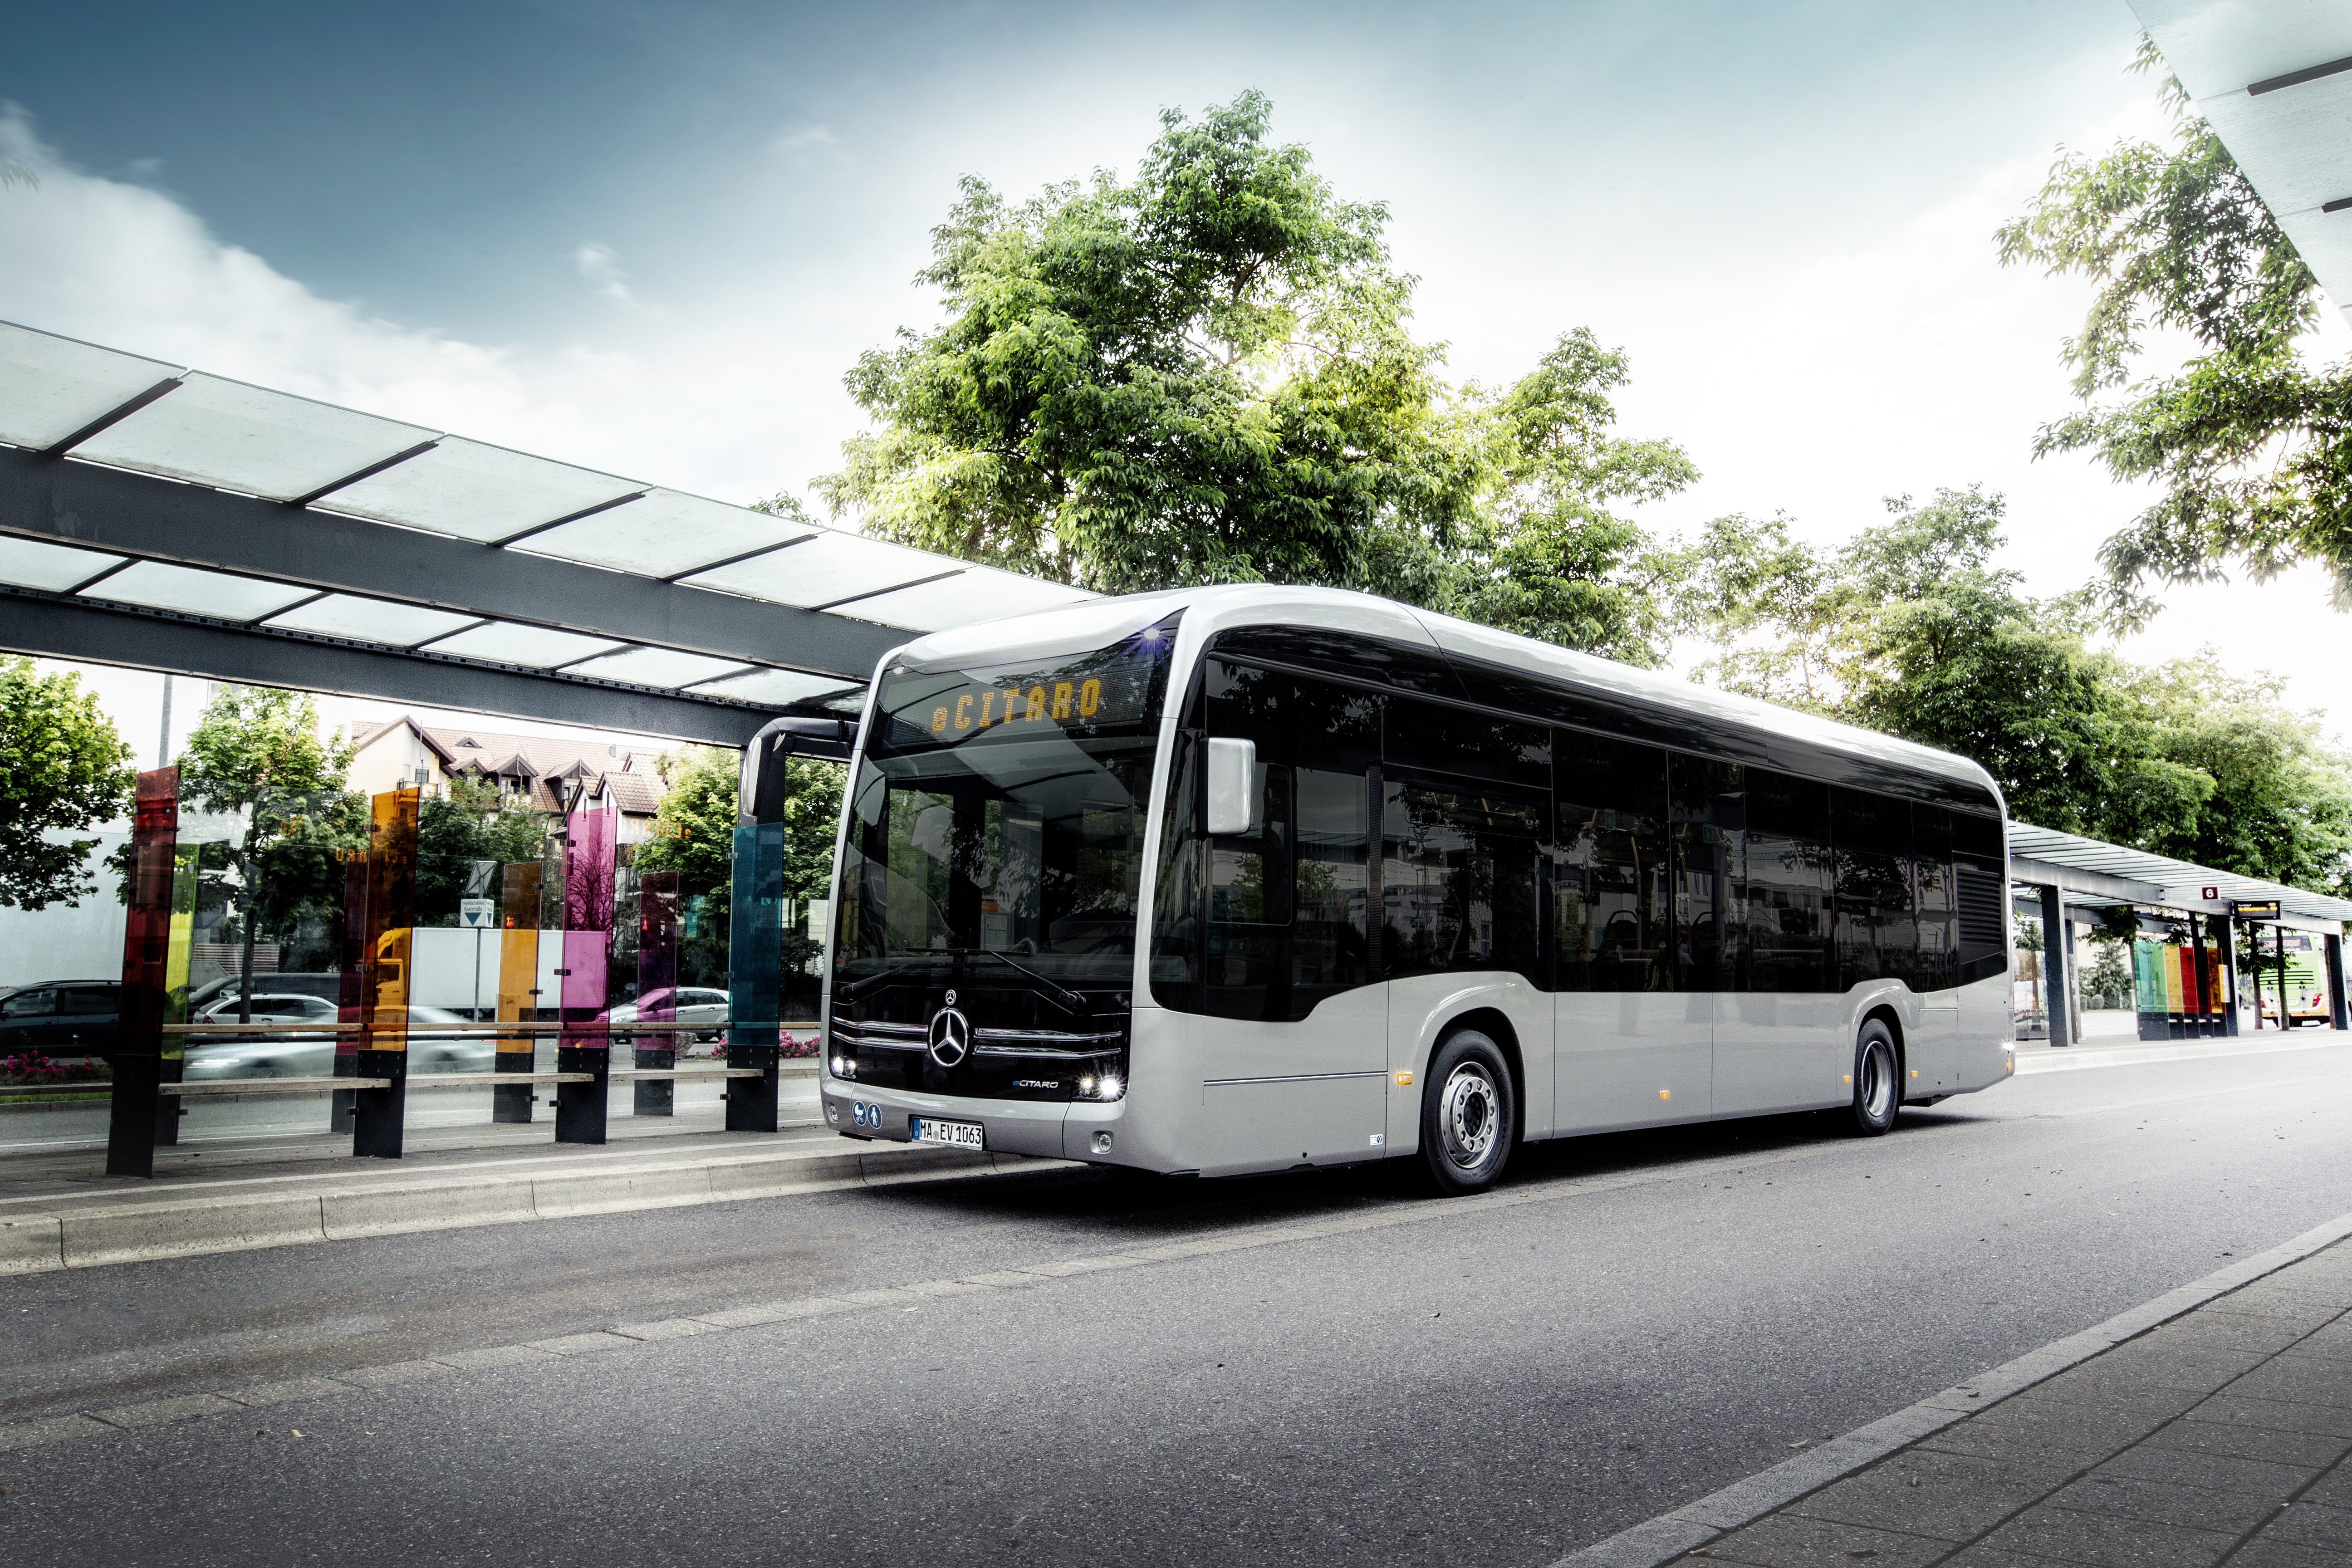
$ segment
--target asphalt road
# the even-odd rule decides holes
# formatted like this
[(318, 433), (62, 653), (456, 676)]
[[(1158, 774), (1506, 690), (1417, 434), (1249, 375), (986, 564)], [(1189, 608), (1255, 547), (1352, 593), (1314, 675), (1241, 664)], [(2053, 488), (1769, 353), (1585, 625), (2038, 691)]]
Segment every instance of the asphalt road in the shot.
[(0, 1455), (0, 1551), (10, 1563), (1048, 1563), (1541, 1564), (1969, 1376), (2352, 1209), (2352, 1049), (2336, 1048), (2047, 1074), (1906, 1115), (1893, 1137), (1858, 1142), (1801, 1117), (1538, 1146), (1514, 1165), (1510, 1205), (1465, 1206), (1412, 1196), (1375, 1173), (1165, 1185), (1047, 1173), (334, 1244), (0, 1280), (0, 1419), (12, 1420), (795, 1297), (939, 1279), (1332, 1215), (1388, 1215), (1381, 1227), (509, 1368)]

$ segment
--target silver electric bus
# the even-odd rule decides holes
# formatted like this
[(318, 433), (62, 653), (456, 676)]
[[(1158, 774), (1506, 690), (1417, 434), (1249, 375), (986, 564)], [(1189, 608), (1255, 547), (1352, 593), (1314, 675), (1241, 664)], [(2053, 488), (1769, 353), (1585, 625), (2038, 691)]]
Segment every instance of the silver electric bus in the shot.
[(1519, 1141), (1804, 1110), (1837, 1110), (1864, 1135), (1888, 1131), (1901, 1108), (1990, 1086), (2012, 1073), (2004, 805), (1989, 775), (1961, 758), (1354, 593), (1239, 585), (1133, 595), (921, 637), (881, 661), (854, 752), (839, 838), (821, 1083), (825, 1117), (844, 1133), (1210, 1176), (1412, 1158), (1447, 1193), (1492, 1184)]

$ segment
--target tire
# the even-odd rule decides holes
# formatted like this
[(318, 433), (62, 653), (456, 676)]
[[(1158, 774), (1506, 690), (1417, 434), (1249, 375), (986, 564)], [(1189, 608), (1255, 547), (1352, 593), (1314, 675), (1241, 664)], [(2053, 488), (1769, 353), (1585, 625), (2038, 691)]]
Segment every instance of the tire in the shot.
[(1853, 1068), (1853, 1098), (1848, 1112), (1852, 1133), (1864, 1137), (1880, 1137), (1894, 1129), (1902, 1101), (1901, 1061), (1892, 1030), (1884, 1018), (1873, 1017), (1864, 1021), (1858, 1034)]
[(1443, 1038), (1428, 1062), (1421, 1121), (1421, 1154), (1430, 1181), (1442, 1196), (1464, 1195), (1484, 1190), (1499, 1177), (1509, 1160), (1518, 1124), (1515, 1086), (1503, 1053), (1488, 1035), (1466, 1028)]

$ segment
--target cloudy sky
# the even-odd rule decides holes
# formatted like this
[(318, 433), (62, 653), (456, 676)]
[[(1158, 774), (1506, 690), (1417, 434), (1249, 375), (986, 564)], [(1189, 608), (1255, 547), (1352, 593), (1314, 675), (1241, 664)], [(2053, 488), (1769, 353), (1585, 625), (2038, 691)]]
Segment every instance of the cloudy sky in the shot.
[[(2125, 0), (1966, 0), (1965, 4), (1123, 5), (740, 5), (695, 0), (490, 0), (380, 6), (86, 4), (15, 17), (0, 70), (0, 150), (37, 168), (40, 188), (0, 190), (0, 317), (735, 501), (799, 488), (829, 468), (859, 419), (839, 380), (857, 353), (932, 312), (909, 279), (963, 174), (1016, 191), (1135, 160), (1166, 106), (1197, 109), (1256, 86), (1344, 195), (1388, 201), (1396, 259), (1420, 278), (1419, 329), (1448, 343), (1454, 374), (1493, 382), (1519, 374), (1561, 330), (1585, 323), (1633, 359), (1623, 429), (1683, 442), (1706, 479), (1652, 519), (1679, 528), (1723, 512), (1790, 513), (1808, 536), (1835, 542), (1882, 515), (1880, 497), (1980, 481), (2011, 500), (2011, 561), (2042, 593), (2085, 581), (2098, 543), (2145, 502), (2080, 461), (2032, 462), (2033, 429), (2069, 406), (2057, 344), (2080, 316), (2083, 288), (1999, 268), (1989, 235), (2036, 188), (2059, 143), (2089, 150), (2159, 128), (2148, 81), (2124, 73), (2139, 29)], [(2303, 705), (2333, 707), (2335, 676), (2292, 654), (2345, 646), (2315, 576), (2172, 595), (2172, 609), (2128, 651), (2151, 658), (2217, 645), (2235, 668), (2288, 672)], [(2331, 311), (2330, 355), (2352, 344)]]

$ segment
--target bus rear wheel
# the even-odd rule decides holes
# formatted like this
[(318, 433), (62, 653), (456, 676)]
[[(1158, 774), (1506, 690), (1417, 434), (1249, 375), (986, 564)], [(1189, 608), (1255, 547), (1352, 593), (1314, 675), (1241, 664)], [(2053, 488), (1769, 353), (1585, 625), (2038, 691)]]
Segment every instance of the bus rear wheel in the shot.
[(1425, 1080), (1420, 1142), (1423, 1160), (1431, 1181), (1441, 1195), (1462, 1195), (1484, 1190), (1498, 1178), (1509, 1159), (1517, 1124), (1515, 1088), (1503, 1052), (1489, 1037), (1475, 1029), (1463, 1029), (1443, 1039), (1431, 1058)]
[(1853, 1098), (1849, 1111), (1853, 1131), (1857, 1136), (1874, 1137), (1885, 1134), (1894, 1128), (1902, 1100), (1900, 1060), (1890, 1026), (1883, 1018), (1874, 1017), (1864, 1021), (1857, 1037), (1853, 1075)]

